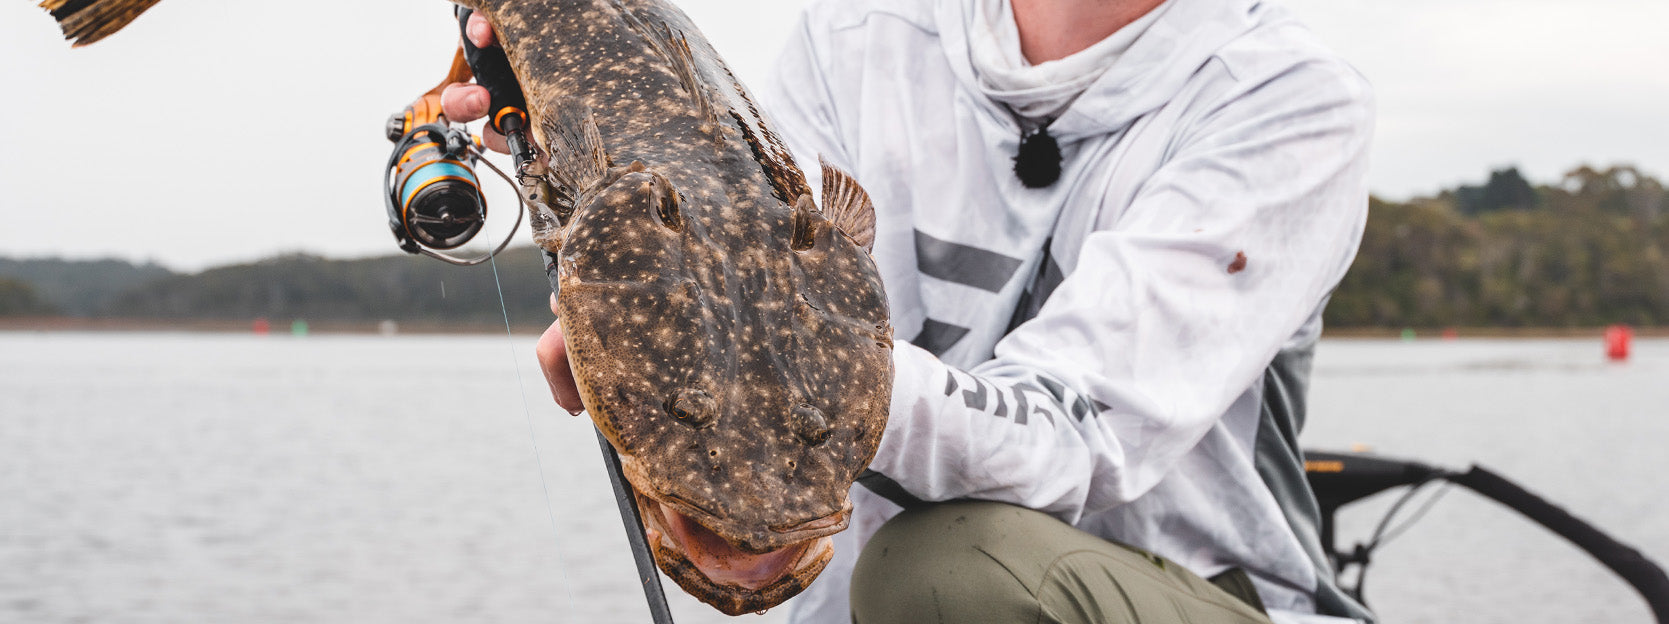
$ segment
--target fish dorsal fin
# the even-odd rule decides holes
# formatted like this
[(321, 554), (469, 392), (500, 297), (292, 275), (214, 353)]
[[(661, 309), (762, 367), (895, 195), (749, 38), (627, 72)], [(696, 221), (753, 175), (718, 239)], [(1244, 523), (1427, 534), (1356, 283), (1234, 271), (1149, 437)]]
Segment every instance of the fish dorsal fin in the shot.
[(624, 9), (621, 14), (628, 25), (665, 59), (669, 67), (691, 99), (702, 121), (716, 132), (719, 124), (718, 111), (700, 76), (687, 36), (663, 21), (656, 20), (652, 24), (629, 9)]
[(553, 206), (564, 219), (575, 209), (579, 194), (584, 192), (606, 176), (612, 164), (590, 107), (576, 100), (570, 100), (560, 105), (555, 115), (547, 116), (541, 128), (547, 146), (550, 180), (556, 188)]
[(72, 40), (75, 47), (91, 44), (123, 28), (160, 0), (45, 0), (39, 5), (48, 11), (59, 23), (66, 39)]
[(874, 207), (866, 191), (847, 173), (820, 159), (822, 174), (822, 210), (825, 217), (866, 251), (872, 251), (876, 234), (875, 230), (876, 218)]

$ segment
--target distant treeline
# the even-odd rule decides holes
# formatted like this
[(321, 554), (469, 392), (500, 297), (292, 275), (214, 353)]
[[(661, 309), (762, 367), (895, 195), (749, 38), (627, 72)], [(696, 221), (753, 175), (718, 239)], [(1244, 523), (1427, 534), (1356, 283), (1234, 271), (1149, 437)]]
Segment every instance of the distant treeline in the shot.
[[(1483, 185), (1462, 187), (1401, 204), (1373, 199), (1361, 253), (1333, 298), (1326, 317), (1331, 327), (1570, 327), (1608, 324), (1669, 325), (1669, 196), (1662, 183), (1628, 166), (1599, 170), (1583, 166), (1554, 185), (1532, 185), (1515, 169), (1496, 170)], [(460, 268), (422, 257), (394, 256), (357, 260), (331, 260), (301, 254), (183, 275), (153, 264), (135, 265), (123, 261), (0, 260), (0, 316), (51, 316), (192, 321), (305, 320), (312, 322), (374, 323), (383, 320), (481, 328), (504, 323), (491, 266)], [(525, 248), (506, 251), (497, 264), (511, 323), (524, 330), (549, 324), (548, 287), (537, 251)]]
[[(392, 256), (355, 260), (334, 260), (292, 254), (249, 264), (221, 267), (194, 274), (179, 274), (152, 265), (138, 268), (119, 261), (0, 260), (0, 315), (27, 316), (56, 313), (78, 317), (194, 321), (246, 321), (263, 317), (278, 322), (300, 319), (312, 322), (373, 323), (384, 320), (491, 327), (505, 323), (491, 265), (458, 267), (418, 256)], [(539, 255), (532, 247), (508, 250), (496, 260), (511, 323), (522, 329), (548, 325), (552, 317), (548, 302), (549, 288)]]
[(79, 317), (92, 317), (104, 314), (106, 305), (112, 297), (128, 290), (175, 274), (169, 270), (153, 263), (135, 265), (125, 261), (112, 259), (85, 261), (50, 259), (23, 260), (0, 258), (0, 316), (31, 316), (47, 314), (61, 314)]
[(1661, 182), (1629, 166), (1598, 170), (1585, 166), (1570, 172), (1558, 184), (1533, 186), (1514, 168), (1494, 172), (1483, 186), (1466, 186), (1402, 204), (1373, 200), (1362, 246), (1355, 263), (1328, 306), (1327, 321), (1331, 327), (1572, 327), (1612, 324), (1669, 325), (1669, 195)]
[(61, 313), (61, 309), (41, 297), (31, 284), (15, 279), (0, 277), (0, 317), (11, 316), (35, 316), (56, 315)]

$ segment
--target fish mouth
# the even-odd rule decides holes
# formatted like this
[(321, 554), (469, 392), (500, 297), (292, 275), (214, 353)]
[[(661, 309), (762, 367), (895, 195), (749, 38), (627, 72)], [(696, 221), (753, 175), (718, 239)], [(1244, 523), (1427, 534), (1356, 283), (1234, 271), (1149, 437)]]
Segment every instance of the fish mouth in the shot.
[(762, 552), (732, 543), (699, 522), (676, 503), (664, 503), (639, 492), (637, 501), (647, 539), (660, 568), (689, 593), (731, 616), (762, 611), (778, 605), (802, 591), (826, 566), (833, 554), (832, 533), (845, 528), (849, 514), (845, 512), (811, 522), (781, 533), (808, 535), (805, 539)]

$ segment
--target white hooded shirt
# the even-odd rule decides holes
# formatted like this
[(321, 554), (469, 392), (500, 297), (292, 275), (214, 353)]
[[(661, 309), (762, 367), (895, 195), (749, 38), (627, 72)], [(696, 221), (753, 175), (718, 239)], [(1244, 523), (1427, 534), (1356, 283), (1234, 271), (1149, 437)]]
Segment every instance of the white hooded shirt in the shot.
[[(1350, 266), (1365, 222), (1367, 156), (1374, 114), (1367, 82), (1280, 9), (1254, 0), (1168, 0), (1049, 126), (1063, 149), (1063, 174), (1052, 187), (1028, 189), (1010, 172), (1022, 128), (1012, 112), (987, 94), (970, 58), (969, 13), (987, 0), (824, 0), (811, 4), (760, 99), (801, 163), (826, 161), (855, 175), (878, 207), (876, 261), (884, 280), (899, 341), (890, 421), (871, 468), (881, 479), (924, 501), (983, 498), (1044, 511), (1090, 533), (1152, 551), (1206, 578), (1236, 567), (1246, 570), (1276, 623), (1337, 621), (1314, 613), (1367, 616), (1358, 606), (1341, 603), (1302, 507), (1302, 465), (1293, 446), (1302, 417), (1269, 410), (1278, 356), (1314, 347), (1326, 298)], [(845, 624), (851, 567), (864, 542), (901, 507), (862, 485), (853, 487), (853, 525), (836, 537), (836, 559), (792, 607), (794, 622)]]
[(1022, 55), (1018, 29), (1009, 0), (980, 0), (964, 12), (969, 60), (981, 91), (990, 99), (1005, 105), (1015, 114), (1036, 122), (1047, 122), (1067, 107), (1106, 71), (1169, 5), (1162, 5), (1121, 28), (1103, 40), (1067, 57), (1033, 65)]

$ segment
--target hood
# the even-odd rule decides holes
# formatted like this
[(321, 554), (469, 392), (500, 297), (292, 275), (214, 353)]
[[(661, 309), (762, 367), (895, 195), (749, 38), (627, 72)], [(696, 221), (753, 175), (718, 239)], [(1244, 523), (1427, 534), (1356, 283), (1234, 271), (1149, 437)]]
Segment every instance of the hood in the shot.
[[(1164, 11), (1130, 46), (1050, 127), (1050, 133), (1063, 143), (1120, 130), (1172, 99), (1190, 79), (1224, 45), (1258, 25), (1265, 9), (1260, 0), (1168, 0), (1159, 10)], [(960, 83), (973, 94), (983, 93), (970, 58), (968, 27), (979, 0), (938, 0), (935, 17), (945, 54)], [(989, 112), (1017, 130), (1018, 125), (1001, 105), (987, 99)]]

